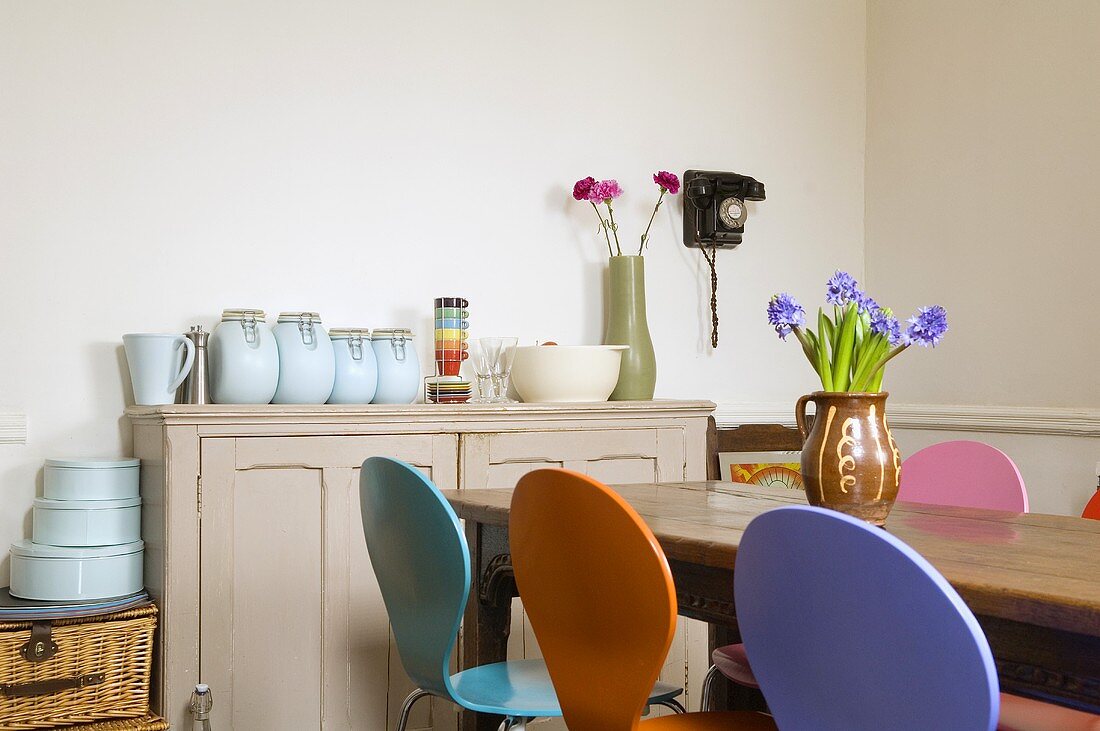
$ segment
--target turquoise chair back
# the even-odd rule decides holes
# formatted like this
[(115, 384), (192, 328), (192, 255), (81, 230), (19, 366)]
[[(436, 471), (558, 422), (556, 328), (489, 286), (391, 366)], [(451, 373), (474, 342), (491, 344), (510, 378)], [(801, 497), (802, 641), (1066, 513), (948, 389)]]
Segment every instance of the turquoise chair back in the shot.
[(470, 591), (471, 571), (468, 548), (458, 518), (436, 486), (415, 468), (399, 460), (372, 456), (363, 462), (360, 477), (361, 514), (367, 548), (389, 617), (405, 671), (420, 689), (454, 700), (449, 675), (449, 660)]

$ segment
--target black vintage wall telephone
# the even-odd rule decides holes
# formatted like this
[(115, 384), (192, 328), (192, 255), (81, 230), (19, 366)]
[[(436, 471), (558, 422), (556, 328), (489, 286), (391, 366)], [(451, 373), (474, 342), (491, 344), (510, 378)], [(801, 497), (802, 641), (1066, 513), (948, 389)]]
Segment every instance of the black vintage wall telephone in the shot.
[(683, 233), (685, 246), (700, 248), (710, 268), (711, 278), (712, 347), (717, 348), (718, 339), (716, 252), (720, 248), (733, 248), (741, 243), (748, 214), (745, 201), (761, 201), (765, 199), (764, 185), (752, 177), (726, 172), (687, 170), (684, 174), (684, 197)]

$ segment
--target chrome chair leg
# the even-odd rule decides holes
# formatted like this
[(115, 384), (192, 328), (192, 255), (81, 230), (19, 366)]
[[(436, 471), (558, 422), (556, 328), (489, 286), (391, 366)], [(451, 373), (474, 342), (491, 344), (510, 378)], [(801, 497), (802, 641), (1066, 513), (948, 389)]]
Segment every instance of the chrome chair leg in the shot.
[(687, 712), (683, 705), (675, 699), (670, 699), (654, 704), (655, 705), (662, 706), (670, 709), (674, 711), (674, 713), (683, 714)]
[(711, 704), (713, 692), (713, 686), (716, 680), (720, 677), (720, 673), (716, 665), (712, 665), (709, 669), (703, 681), (702, 695), (701, 700), (700, 710), (704, 712), (711, 710)]
[(514, 729), (518, 731), (525, 731), (528, 718), (522, 717), (518, 718), (508, 717), (501, 723), (497, 731), (510, 731)]
[(420, 699), (431, 694), (423, 689), (417, 689), (408, 695), (403, 704), (399, 722), (397, 727), (397, 731), (405, 731), (413, 705)]

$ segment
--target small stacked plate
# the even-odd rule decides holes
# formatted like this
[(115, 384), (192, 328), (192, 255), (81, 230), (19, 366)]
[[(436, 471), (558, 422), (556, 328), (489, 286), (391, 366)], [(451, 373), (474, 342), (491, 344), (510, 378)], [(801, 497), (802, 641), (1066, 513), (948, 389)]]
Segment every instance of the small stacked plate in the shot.
[(426, 401), (439, 404), (449, 404), (466, 403), (472, 396), (472, 384), (458, 376), (437, 376), (425, 379)]

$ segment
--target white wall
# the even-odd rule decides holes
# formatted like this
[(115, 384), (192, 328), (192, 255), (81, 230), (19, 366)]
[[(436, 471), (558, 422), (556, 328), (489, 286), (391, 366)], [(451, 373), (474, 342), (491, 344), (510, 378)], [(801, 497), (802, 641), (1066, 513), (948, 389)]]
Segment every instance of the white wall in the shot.
[(470, 298), (473, 332), (592, 343), (601, 337), (603, 255), (592, 212), (568, 197), (578, 176), (618, 177), (628, 193), (618, 212), (627, 239), (635, 239), (655, 193), (648, 176), (655, 170), (706, 167), (749, 173), (767, 184), (768, 200), (752, 207), (742, 249), (719, 254), (722, 347), (708, 350), (707, 282), (700, 255), (679, 244), (678, 203), (666, 207), (654, 227), (648, 260), (651, 326), (659, 357), (658, 396), (790, 402), (813, 382), (791, 343), (780, 344), (762, 320), (765, 301), (776, 289), (815, 294), (834, 266), (862, 269), (866, 13), (863, 2), (739, 2), (499, 3), (226, 0), (156, 2), (11, 0), (0, 5), (0, 301), (6, 316), (0, 348), (0, 403), (28, 413), (28, 445), (0, 447), (0, 548), (25, 535), (43, 457), (126, 454), (129, 444), (119, 340), (124, 332), (185, 330), (193, 322), (213, 326), (222, 307), (316, 308), (330, 325), (416, 327), (424, 357), (432, 297), (456, 294)]
[[(898, 2), (882, 0), (868, 3), (868, 120), (866, 186), (866, 271), (875, 290), (907, 312), (921, 304), (937, 302), (948, 308), (951, 330), (937, 351), (906, 353), (890, 367), (888, 387), (898, 399), (908, 403), (1068, 407), (1100, 409), (1097, 275), (1100, 270), (1100, 175), (1100, 44), (1100, 5), (1090, 0), (1061, 0), (1055, 3), (995, 0)], [(1100, 440), (1042, 436), (1022, 437), (989, 433), (969, 437), (1006, 444), (1028, 479), (1034, 508), (1078, 514), (1095, 486)], [(948, 432), (924, 432), (913, 445), (956, 437)]]

